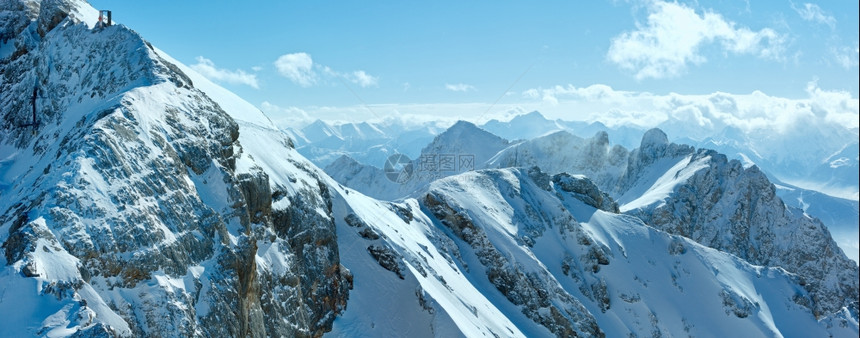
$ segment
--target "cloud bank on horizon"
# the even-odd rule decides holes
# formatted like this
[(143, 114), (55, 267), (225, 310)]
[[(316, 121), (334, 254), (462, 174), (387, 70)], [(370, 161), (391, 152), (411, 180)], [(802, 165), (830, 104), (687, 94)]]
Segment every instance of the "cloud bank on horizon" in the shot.
[[(611, 127), (627, 125), (645, 128), (655, 127), (670, 120), (688, 124), (690, 130), (716, 132), (730, 126), (745, 132), (769, 132), (782, 134), (820, 125), (827, 125), (856, 131), (860, 126), (860, 100), (847, 92), (822, 90), (814, 81), (806, 85), (807, 98), (793, 99), (769, 95), (758, 91), (748, 94), (736, 94), (720, 92), (698, 95), (672, 93), (660, 95), (646, 92), (621, 91), (602, 84), (579, 87), (572, 85), (558, 85), (546, 88), (534, 88), (523, 91), (519, 102), (493, 106), (490, 114), (475, 118), (492, 105), (484, 103), (433, 104), (373, 104), (371, 109), (383, 117), (415, 123), (437, 120), (453, 122), (460, 119), (480, 123), (491, 119), (508, 120), (515, 115), (538, 110), (548, 118), (575, 121), (600, 122)], [(345, 106), (281, 107), (267, 101), (260, 107), (284, 127), (300, 127), (310, 123), (322, 116), (332, 116), (329, 120), (346, 122), (362, 120), (379, 120), (380, 116), (372, 115), (364, 105)]]

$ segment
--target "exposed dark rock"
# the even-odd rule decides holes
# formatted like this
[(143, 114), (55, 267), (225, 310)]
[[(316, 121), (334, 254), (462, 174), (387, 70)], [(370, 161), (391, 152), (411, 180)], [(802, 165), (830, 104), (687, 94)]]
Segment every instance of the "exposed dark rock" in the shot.
[(375, 231), (368, 227), (364, 227), (359, 233), (359, 235), (363, 238), (370, 240), (376, 240), (380, 238), (380, 237)]
[(349, 226), (363, 228), (363, 227), (367, 227), (366, 223), (357, 216), (354, 214), (348, 214), (348, 215), (344, 217), (344, 220)]
[[(523, 312), (527, 317), (544, 326), (558, 336), (575, 336), (582, 335), (603, 337), (604, 333), (599, 329), (594, 318), (579, 302), (556, 285), (546, 283), (547, 277), (535, 273), (527, 274), (519, 267), (503, 256), (490, 242), (483, 230), (475, 226), (466, 214), (455, 209), (445, 201), (443, 196), (427, 193), (420, 201), (441, 223), (473, 248), (478, 259), (487, 269), (487, 278), (512, 304), (520, 306)], [(556, 303), (552, 299), (561, 302)]]
[[(82, 287), (112, 294), (146, 291), (126, 301), (118, 297), (107, 305), (126, 322), (133, 336), (319, 336), (330, 330), (335, 317), (345, 309), (353, 276), (340, 264), (330, 193), (325, 183), (304, 163), (295, 164), (311, 178), (291, 181), (292, 187), (276, 187), (240, 145), (240, 127), (219, 105), (194, 87), (190, 78), (160, 55), (136, 33), (120, 24), (91, 31), (71, 8), (86, 4), (72, 0), (0, 1), (0, 42), (15, 42), (14, 56), (0, 60), (0, 105), (2, 112), (0, 143), (34, 157), (32, 167), (2, 193), (0, 227), (10, 231), (2, 246), (8, 265), (20, 262), (22, 277), (46, 277), (32, 254), (36, 250), (48, 250), (44, 254), (71, 255), (80, 261), (74, 268), (81, 276), (51, 283), (63, 302), (77, 302)], [(77, 336), (113, 336), (123, 333), (98, 322), (76, 332)], [(40, 128), (20, 127), (32, 120), (30, 96), (35, 85), (41, 90), (37, 112)], [(282, 257), (287, 266), (271, 267), (259, 262), (260, 249)], [(155, 278), (185, 279), (187, 289), (166, 289)], [(163, 94), (166, 99), (142, 102), (140, 88)], [(103, 102), (91, 112), (81, 102)], [(252, 164), (237, 170), (239, 157)], [(6, 196), (28, 196), (14, 204)], [(273, 208), (273, 202), (285, 200), (285, 207)], [(74, 311), (87, 311), (77, 304)], [(206, 304), (203, 311), (195, 305)]]
[(552, 177), (552, 182), (563, 191), (589, 205), (602, 210), (615, 213), (619, 213), (618, 205), (608, 194), (602, 191), (589, 179), (583, 176), (573, 176), (566, 173), (557, 174)]
[(400, 279), (404, 279), (399, 263), (399, 257), (392, 251), (386, 247), (377, 245), (371, 245), (367, 247), (367, 250), (374, 259), (384, 268), (395, 273)]

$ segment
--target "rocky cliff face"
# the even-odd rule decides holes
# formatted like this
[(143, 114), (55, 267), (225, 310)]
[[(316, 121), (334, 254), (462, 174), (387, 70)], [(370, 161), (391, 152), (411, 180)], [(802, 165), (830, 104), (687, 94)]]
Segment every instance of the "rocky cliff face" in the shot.
[[(590, 199), (589, 205), (605, 210), (613, 210), (614, 206), (601, 202), (610, 200), (600, 194), (611, 196), (620, 211), (637, 217), (658, 229), (690, 238), (704, 245), (736, 255), (754, 264), (783, 268), (804, 278), (805, 287), (810, 291), (816, 316), (822, 318), (844, 310), (857, 314), (858, 284), (858, 268), (834, 242), (826, 226), (798, 209), (788, 207), (776, 196), (774, 187), (763, 173), (755, 167), (746, 168), (738, 161), (728, 161), (725, 156), (714, 151), (671, 143), (662, 131), (654, 129), (645, 133), (639, 148), (629, 151), (619, 146), (610, 147), (605, 133), (599, 133), (589, 139), (582, 139), (565, 132), (557, 132), (504, 148), (480, 167), (499, 168), (536, 166), (555, 176), (553, 184)], [(372, 186), (364, 184), (381, 180), (379, 172), (356, 163), (350, 171), (340, 168), (328, 168), (338, 181), (361, 190), (374, 191)], [(388, 197), (415, 194), (417, 186), (407, 181), (408, 190), (387, 189)], [(597, 187), (590, 187), (574, 175), (583, 175)]]
[(602, 131), (597, 133), (592, 137), (584, 139), (564, 131), (560, 131), (520, 143), (499, 152), (482, 167), (491, 168), (524, 167), (537, 166), (549, 173), (567, 173), (584, 175), (602, 187), (612, 186), (616, 184), (625, 167), (628, 156), (628, 150), (618, 145), (610, 146), (608, 134)]
[[(498, 230), (476, 225), (477, 221), (491, 224), (486, 218), (476, 216), (470, 212), (475, 207), (459, 199), (473, 197), (476, 204), (486, 207), (491, 205), (480, 205), (487, 201), (477, 196), (470, 196), (464, 188), (465, 196), (457, 196), (442, 188), (432, 189), (421, 201), (434, 217), (458, 239), (464, 242), (480, 264), (485, 268), (486, 278), (506, 299), (519, 308), (526, 317), (540, 324), (557, 336), (581, 336), (600, 337), (604, 336), (595, 319), (582, 304), (553, 279), (548, 271), (533, 268), (528, 262), (518, 262), (517, 257), (503, 244), (494, 242), (489, 238), (500, 235), (493, 233)], [(573, 217), (568, 213), (553, 214), (533, 207), (542, 203), (542, 192), (532, 196), (534, 184), (528, 177), (506, 177), (511, 173), (490, 171), (477, 175), (465, 174), (457, 184), (467, 185), (471, 183), (494, 194), (498, 194), (507, 202), (516, 206), (525, 206), (525, 213), (519, 213), (516, 207), (509, 207), (502, 211), (512, 217), (511, 223), (517, 231), (505, 234), (511, 236), (524, 247), (533, 247), (536, 239), (541, 237), (554, 226), (564, 235), (578, 225)], [(539, 171), (530, 173), (549, 190), (548, 177), (543, 177)]]
[[(805, 291), (800, 278), (781, 269), (750, 266), (741, 259), (703, 246), (683, 237), (666, 233), (647, 226), (635, 217), (614, 213), (614, 200), (585, 178), (563, 174), (551, 177), (537, 169), (518, 168), (465, 173), (433, 182), (427, 194), (419, 200), (425, 213), (458, 245), (457, 265), (478, 284), (483, 279), (528, 319), (543, 326), (556, 336), (616, 336), (649, 334), (653, 336), (715, 334), (762, 336), (787, 334), (796, 328), (812, 335), (818, 325), (836, 335), (850, 334), (857, 324), (846, 311), (819, 323), (812, 316), (815, 295)], [(773, 318), (774, 326), (769, 329), (764, 318)], [(518, 313), (504, 312), (516, 322)], [(789, 324), (789, 316), (800, 322)], [(500, 298), (490, 298), (499, 304)]]
[[(2, 44), (14, 44), (14, 51), (0, 59), (0, 106), (4, 107), (0, 141), (2, 151), (0, 237), (4, 255), (4, 283), (21, 289), (4, 289), (5, 293), (21, 291), (24, 302), (53, 302), (30, 314), (37, 318), (67, 318), (59, 321), (45, 320), (32, 331), (27, 327), (6, 326), (10, 335), (69, 331), (83, 335), (218, 336), (317, 336), (330, 329), (333, 318), (345, 308), (350, 275), (340, 264), (327, 187), (311, 169), (297, 169), (294, 182), (284, 185), (274, 184), (240, 142), (240, 126), (219, 105), (195, 87), (191, 79), (132, 30), (120, 25), (98, 28), (92, 24), (98, 14), (85, 3), (74, 1), (3, 1), (1, 16), (28, 19), (4, 21)], [(37, 125), (31, 126), (31, 92), (38, 86)], [(7, 300), (1, 304), (5, 313), (16, 305)]]
[[(727, 157), (714, 151), (667, 143), (664, 133), (652, 129), (643, 139), (643, 146), (632, 152), (626, 172), (619, 185), (619, 191), (628, 191), (639, 186), (657, 186), (656, 180), (648, 178), (648, 172), (659, 166), (658, 162), (668, 160), (676, 165), (676, 173), (687, 177), (676, 184), (665, 195), (643, 203), (632, 202), (626, 206), (622, 205), (622, 210), (659, 229), (690, 238), (704, 245), (734, 254), (754, 264), (782, 267), (803, 277), (812, 297), (816, 316), (824, 316), (837, 312), (844, 307), (856, 315), (858, 294), (858, 268), (835, 243), (826, 227), (817, 219), (811, 218), (798, 209), (790, 209), (776, 196), (775, 188), (756, 166), (744, 168), (738, 160), (727, 161)], [(696, 168), (687, 174), (683, 172), (688, 168)]]

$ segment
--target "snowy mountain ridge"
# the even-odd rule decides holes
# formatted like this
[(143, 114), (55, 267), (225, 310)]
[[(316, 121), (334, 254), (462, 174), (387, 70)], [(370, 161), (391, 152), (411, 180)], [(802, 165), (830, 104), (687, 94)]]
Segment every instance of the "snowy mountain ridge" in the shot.
[[(772, 182), (791, 189), (778, 189), (777, 194), (789, 205), (803, 209), (813, 216), (822, 219), (836, 235), (837, 242), (857, 262), (858, 211), (857, 204), (858, 164), (856, 135), (837, 130), (811, 130), (821, 136), (822, 142), (798, 141), (805, 143), (822, 143), (815, 146), (793, 147), (772, 147), (771, 143), (798, 143), (789, 137), (797, 132), (781, 136), (778, 140), (760, 140), (759, 134), (748, 134), (735, 127), (727, 126), (721, 130), (705, 131), (692, 135), (681, 125), (673, 124), (669, 127), (674, 137), (673, 142), (693, 145), (697, 148), (713, 149), (750, 165), (755, 164), (769, 176)], [(403, 125), (398, 128), (388, 128), (398, 123), (370, 123), (388, 135), (384, 142), (376, 141), (371, 144), (341, 141), (352, 146), (351, 150), (345, 152), (342, 145), (334, 146), (298, 140), (300, 151), (321, 167), (333, 166), (333, 162), (340, 156), (350, 156), (360, 163), (382, 169), (387, 157), (398, 152), (414, 159), (421, 155), (420, 150), (438, 133), (437, 129), (414, 130)], [(535, 140), (549, 141), (544, 137), (553, 134), (559, 139), (564, 131), (569, 135), (592, 135), (605, 131), (615, 144), (630, 149), (635, 148), (646, 130), (637, 126), (617, 125), (611, 128), (598, 122), (551, 120), (535, 111), (527, 114), (520, 112), (509, 121), (491, 120), (478, 127), (516, 143)], [(399, 198), (401, 191), (393, 194), (384, 192), (389, 188), (398, 191), (415, 189), (397, 189), (389, 186), (380, 193), (365, 191), (372, 196), (385, 199)], [(303, 139), (301, 132), (287, 128), (288, 134), (294, 139)], [(774, 149), (791, 152), (798, 150), (797, 154), (774, 154)], [(522, 152), (524, 145), (510, 150)], [(562, 140), (552, 140), (555, 142), (577, 144)], [(345, 127), (351, 124), (341, 124), (333, 126)], [(550, 167), (545, 170), (557, 172)], [(385, 187), (385, 182), (377, 182)]]
[[(718, 130), (703, 129), (692, 132), (682, 123), (671, 119), (657, 126), (673, 136), (673, 142), (693, 145), (698, 148), (714, 149), (735, 159), (755, 163), (775, 180), (786, 182), (805, 189), (844, 199), (857, 201), (858, 183), (857, 129), (837, 128), (830, 126), (819, 126), (811, 130), (813, 141), (798, 132), (781, 132), (772, 139), (760, 135), (769, 135), (764, 132), (746, 133), (734, 126), (726, 126)], [(411, 157), (417, 156), (421, 148), (443, 130), (438, 128), (451, 122), (424, 123), (420, 129), (397, 122), (329, 123), (318, 120), (302, 129), (288, 127), (284, 130), (295, 140), (300, 151), (320, 167), (325, 167), (342, 155), (347, 155), (364, 164), (382, 168), (386, 157), (398, 152)], [(560, 131), (565, 131), (577, 135), (593, 135), (598, 132), (607, 132), (615, 144), (631, 149), (637, 146), (641, 137), (647, 129), (641, 126), (617, 125), (610, 127), (598, 122), (567, 121), (560, 119), (552, 120), (545, 117), (538, 111), (519, 113), (506, 121), (493, 119), (478, 126), (483, 129), (506, 139), (516, 141), (533, 139)], [(383, 132), (385, 136), (380, 139), (365, 137), (341, 137), (339, 129), (359, 129), (363, 123)], [(311, 135), (332, 135), (330, 139), (311, 141), (304, 136), (306, 132)]]
[[(0, 239), (4, 259), (0, 271), (0, 336), (324, 336), (603, 336), (634, 335), (857, 336), (856, 306), (821, 313), (821, 294), (799, 276), (781, 269), (751, 265), (742, 259), (646, 225), (636, 217), (620, 214), (612, 193), (584, 176), (545, 173), (539, 169), (506, 168), (471, 171), (429, 182), (415, 197), (396, 202), (377, 201), (336, 182), (295, 150), (292, 141), (257, 109), (168, 56), (125, 26), (93, 27), (93, 10), (82, 0), (10, 0), (0, 2), (0, 15), (29, 18), (1, 27), (16, 50), (0, 59), (0, 105), (5, 123), (0, 128)], [(21, 125), (30, 117), (29, 96), (36, 82), (44, 93), (37, 105), (38, 127)], [(467, 151), (467, 143), (453, 144), (443, 137), (429, 151)], [(505, 139), (481, 138), (495, 141), (500, 151), (511, 146)], [(609, 145), (599, 136), (594, 145)]]
[[(490, 160), (476, 167), (499, 168), (533, 166), (544, 168), (551, 174), (567, 172), (596, 178), (594, 183), (618, 201), (620, 210), (664, 231), (689, 237), (704, 245), (725, 251), (764, 266), (778, 266), (799, 274), (808, 280), (817, 314), (833, 313), (846, 305), (853, 312), (857, 305), (857, 264), (849, 259), (833, 240), (829, 231), (821, 222), (785, 205), (775, 194), (775, 188), (755, 166), (745, 168), (738, 160), (728, 161), (725, 156), (709, 150), (698, 150), (690, 146), (670, 143), (666, 134), (657, 128), (645, 133), (640, 147), (629, 152), (619, 146), (610, 147), (605, 133), (599, 133), (587, 141), (562, 131), (513, 145), (501, 151)], [(325, 171), (344, 185), (363, 190), (363, 182), (384, 182), (384, 178), (372, 178), (380, 173), (353, 165), (353, 177), (331, 165)], [(408, 181), (403, 186), (413, 187), (404, 190), (384, 189), (389, 195), (397, 191), (420, 196), (421, 181)], [(465, 143), (477, 148), (481, 144)]]
[(286, 127), (282, 129), (294, 142), (299, 152), (321, 168), (329, 165), (341, 156), (346, 155), (351, 157), (361, 163), (381, 168), (384, 164), (387, 157), (398, 153), (416, 157), (422, 148), (444, 129), (439, 127), (440, 123), (431, 122), (420, 124), (409, 124), (400, 120), (393, 119), (376, 122), (344, 123), (331, 123), (321, 120), (317, 120), (301, 128)]
[[(207, 86), (199, 75), (185, 72), (132, 31), (121, 25), (99, 28), (81, 21), (94, 21), (96, 14), (86, 3), (75, 1), (5, 1), (0, 11), (7, 15), (39, 14), (37, 19), (4, 29), (4, 36), (12, 36), (17, 51), (0, 62), (3, 71), (2, 102), (5, 122), (0, 137), (3, 158), (0, 239), (4, 250), (2, 314), (6, 314), (0, 335), (99, 336), (159, 335), (216, 336), (262, 336), (266, 331), (299, 336), (317, 335), (330, 329), (335, 315), (344, 309), (350, 275), (338, 262), (333, 222), (319, 177), (299, 155), (287, 147), (288, 139), (263, 125), (258, 133), (245, 132), (249, 122), (238, 123), (222, 109), (228, 109), (243, 120), (258, 123), (266, 119), (252, 106), (220, 92), (218, 104), (193, 85)], [(35, 81), (42, 90), (37, 112), (40, 122), (37, 127), (20, 126), (31, 117), (27, 97)], [(263, 150), (281, 155), (278, 167), (290, 175), (267, 175), (263, 170), (273, 157), (254, 158)], [(255, 148), (258, 138), (269, 148)], [(88, 14), (83, 19), (71, 7)]]

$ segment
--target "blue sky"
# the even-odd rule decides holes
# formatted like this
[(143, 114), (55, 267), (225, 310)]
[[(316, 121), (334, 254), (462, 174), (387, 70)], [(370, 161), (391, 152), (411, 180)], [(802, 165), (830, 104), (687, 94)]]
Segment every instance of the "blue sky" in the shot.
[[(270, 1), (207, 1), (129, 1), (91, 0), (93, 7), (113, 10), (114, 19), (136, 30), (157, 46), (278, 119), (302, 121), (319, 117), (326, 119), (361, 119), (401, 114), (452, 115), (474, 119), (512, 109), (538, 109), (553, 117), (584, 119), (596, 113), (633, 105), (630, 99), (614, 106), (608, 101), (596, 108), (582, 102), (592, 97), (579, 92), (609, 92), (600, 98), (618, 96), (628, 98), (644, 95), (707, 95), (720, 92), (740, 95), (763, 94), (770, 99), (809, 99), (815, 91), (840, 94), (849, 101), (848, 113), (854, 112), (858, 93), (858, 7), (857, 1), (725, 1), (701, 2), (626, 1), (555, 1), (551, 2), (473, 1), (394, 2)], [(564, 107), (566, 98), (581, 104)]]

